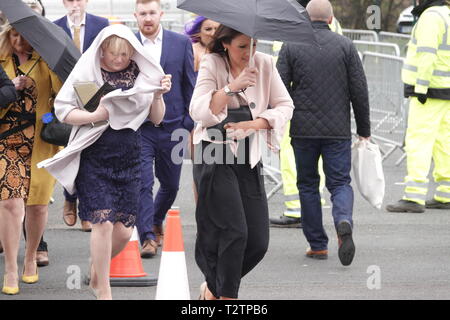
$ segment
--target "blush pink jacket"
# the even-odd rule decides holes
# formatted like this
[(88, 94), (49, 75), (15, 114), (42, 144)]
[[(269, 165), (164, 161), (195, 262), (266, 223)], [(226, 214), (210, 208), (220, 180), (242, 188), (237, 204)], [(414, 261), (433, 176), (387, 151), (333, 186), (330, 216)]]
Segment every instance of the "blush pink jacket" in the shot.
[[(262, 148), (261, 139), (264, 139), (271, 150), (277, 152), (287, 123), (291, 119), (294, 107), (293, 102), (285, 86), (282, 81), (271, 56), (256, 51), (254, 58), (254, 64), (258, 71), (256, 86), (247, 88), (246, 92), (238, 94), (248, 104), (255, 103), (255, 108), (250, 108), (253, 118), (263, 118), (268, 121), (272, 129), (259, 131), (252, 140), (250, 147), (250, 163), (252, 168), (258, 163), (261, 157)], [(196, 123), (193, 139), (193, 144), (199, 144), (202, 140), (211, 141), (205, 129), (223, 121), (227, 116), (227, 108), (238, 108), (240, 103), (237, 97), (233, 97), (228, 105), (219, 114), (215, 115), (210, 111), (210, 103), (214, 93), (233, 81), (233, 75), (227, 71), (231, 69), (226, 59), (217, 54), (206, 54), (201, 61), (197, 81), (193, 94), (190, 106), (190, 115)], [(237, 142), (227, 140), (232, 150), (236, 150)]]

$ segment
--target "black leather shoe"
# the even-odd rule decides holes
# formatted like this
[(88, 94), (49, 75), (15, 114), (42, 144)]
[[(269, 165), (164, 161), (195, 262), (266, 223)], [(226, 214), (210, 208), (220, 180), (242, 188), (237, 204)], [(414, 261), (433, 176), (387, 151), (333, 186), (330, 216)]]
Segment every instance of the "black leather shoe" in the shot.
[(389, 205), (386, 206), (386, 210), (390, 212), (402, 212), (419, 213), (423, 213), (425, 210), (425, 206), (412, 201), (404, 200), (399, 200), (397, 203)]
[(285, 228), (302, 228), (301, 222), (301, 218), (295, 218), (282, 215), (278, 218), (270, 218), (270, 226), (274, 227)]
[(353, 260), (355, 253), (355, 246), (352, 237), (352, 228), (349, 222), (345, 221), (340, 221), (337, 226), (338, 244), (338, 255), (342, 265), (347, 266), (351, 264)]
[(445, 203), (437, 201), (438, 200), (432, 199), (431, 200), (427, 200), (425, 204), (425, 208), (434, 209), (445, 209), (450, 210), (450, 202)]

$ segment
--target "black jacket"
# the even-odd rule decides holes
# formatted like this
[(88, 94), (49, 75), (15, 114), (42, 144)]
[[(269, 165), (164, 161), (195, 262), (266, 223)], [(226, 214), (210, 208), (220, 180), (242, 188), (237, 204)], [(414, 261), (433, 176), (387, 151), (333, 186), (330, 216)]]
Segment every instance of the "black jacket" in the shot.
[(0, 67), (0, 108), (4, 108), (6, 107), (11, 103), (17, 100), (17, 93), (14, 85), (5, 72), (1, 66)]
[(352, 103), (357, 126), (357, 132), (359, 136), (366, 137), (370, 136), (370, 124), (368, 91), (366, 77), (358, 53), (351, 40), (331, 31), (325, 22), (313, 22), (316, 38), (320, 46), (286, 43), (282, 45), (277, 64), (278, 71), (294, 102), (295, 107), (290, 128), (290, 136), (296, 138), (322, 138), (345, 139), (351, 138), (350, 107)]

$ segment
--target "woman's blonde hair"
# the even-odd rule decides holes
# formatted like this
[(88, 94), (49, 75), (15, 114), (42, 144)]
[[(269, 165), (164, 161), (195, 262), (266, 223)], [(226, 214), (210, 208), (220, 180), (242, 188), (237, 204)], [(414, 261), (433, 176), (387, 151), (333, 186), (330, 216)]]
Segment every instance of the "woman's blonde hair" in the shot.
[(125, 39), (115, 35), (111, 35), (102, 42), (101, 47), (102, 50), (111, 50), (113, 53), (118, 54), (124, 52), (130, 59), (132, 55), (133, 55), (135, 50), (128, 40)]
[(0, 35), (0, 56), (2, 57), (9, 56), (12, 54), (13, 50), (9, 37), (11, 30), (13, 29), (11, 25), (10, 25), (8, 21), (7, 21), (2, 25)]
[[(5, 20), (3, 23), (0, 27), (0, 56), (4, 57), (7, 56), (12, 55), (13, 51), (12, 45), (11, 45), (9, 37), (10, 33), (13, 28), (10, 24), (8, 20), (4, 16)], [(28, 5), (31, 9), (38, 9), (41, 15), (43, 15), (44, 8), (40, 2), (36, 0), (23, 0), (24, 3)]]
[(36, 0), (21, 0), (25, 3), (32, 9), (34, 10), (37, 9), (39, 14), (42, 15), (43, 15), (43, 11), (44, 9), (40, 2), (39, 2)]

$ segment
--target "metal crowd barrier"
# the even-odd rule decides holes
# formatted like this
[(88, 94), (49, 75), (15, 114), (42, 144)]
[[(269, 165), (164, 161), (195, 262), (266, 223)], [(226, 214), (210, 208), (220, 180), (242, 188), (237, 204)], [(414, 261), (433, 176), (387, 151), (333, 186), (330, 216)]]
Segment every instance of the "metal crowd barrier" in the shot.
[(406, 56), (409, 41), (410, 41), (411, 36), (409, 35), (397, 33), (386, 32), (382, 31), (383, 32), (380, 32), (378, 36), (380, 41), (383, 42), (393, 43), (398, 45), (400, 49), (401, 56)]
[(351, 39), (354, 40), (368, 41), (379, 42), (378, 34), (374, 31), (366, 30), (343, 29), (343, 35), (346, 36)]
[[(388, 146), (389, 150), (383, 150), (383, 160), (385, 160), (396, 150), (401, 150), (404, 154), (404, 141), (407, 123), (407, 99), (404, 98), (403, 91), (403, 83), (401, 79), (401, 72), (404, 61), (404, 58), (372, 52), (363, 52), (363, 63), (368, 83), (370, 106), (370, 112), (372, 132), (372, 138), (381, 142)], [(402, 161), (403, 154), (401, 159), (397, 161), (397, 165)]]
[(271, 189), (267, 191), (267, 195), (266, 195), (268, 200), (280, 190), (283, 186), (283, 184), (281, 176), (281, 172), (277, 167), (269, 165), (264, 162), (264, 166), (265, 184), (268, 185), (269, 183), (273, 185)]
[(170, 30), (174, 32), (180, 33), (183, 34), (185, 29), (184, 28), (185, 26), (183, 24), (173, 23), (167, 28)]
[(257, 42), (256, 49), (257, 51), (265, 53), (270, 55), (274, 55), (273, 46), (274, 41), (258, 40)]
[(358, 40), (354, 40), (353, 42), (357, 50), (362, 53), (367, 51), (397, 56), (400, 56), (400, 49), (398, 45), (397, 44), (380, 42), (366, 41)]

